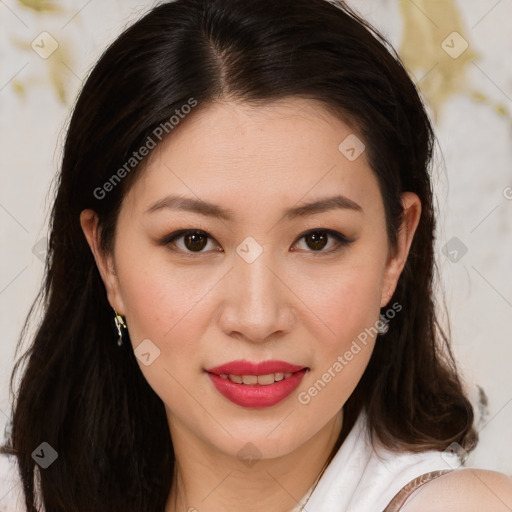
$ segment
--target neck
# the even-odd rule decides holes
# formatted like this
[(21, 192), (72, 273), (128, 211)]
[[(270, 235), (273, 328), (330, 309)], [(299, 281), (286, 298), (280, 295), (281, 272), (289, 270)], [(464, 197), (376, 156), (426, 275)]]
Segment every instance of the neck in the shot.
[(227, 512), (243, 510), (249, 512), (268, 510), (275, 512), (291, 512), (323, 472), (330, 461), (332, 453), (341, 431), (343, 416), (341, 410), (325, 427), (305, 443), (286, 455), (270, 459), (261, 459), (241, 468), (241, 461), (217, 450), (179, 428), (171, 428), (176, 461), (172, 488), (167, 501), (165, 512), (217, 512), (221, 510)]

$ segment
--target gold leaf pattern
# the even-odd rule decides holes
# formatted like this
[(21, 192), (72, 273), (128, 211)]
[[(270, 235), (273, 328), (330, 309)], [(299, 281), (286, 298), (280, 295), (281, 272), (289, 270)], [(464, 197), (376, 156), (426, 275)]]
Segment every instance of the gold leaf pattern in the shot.
[[(467, 77), (468, 66), (480, 56), (474, 49), (465, 28), (455, 0), (400, 0), (400, 9), (404, 22), (402, 39), (398, 52), (407, 70), (416, 77), (417, 84), (431, 105), (436, 121), (444, 104), (453, 95), (466, 93), (473, 101), (489, 105), (499, 115), (510, 119), (511, 115), (503, 103), (495, 103), (484, 93), (473, 89)], [(454, 38), (460, 42), (465, 43), (469, 46), (455, 58), (445, 51), (447, 41), (449, 45), (454, 45)]]

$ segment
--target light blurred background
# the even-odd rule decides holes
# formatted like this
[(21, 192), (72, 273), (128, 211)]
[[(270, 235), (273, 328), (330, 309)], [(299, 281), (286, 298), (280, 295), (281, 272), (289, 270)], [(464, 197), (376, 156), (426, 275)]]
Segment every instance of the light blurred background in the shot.
[[(512, 474), (512, 66), (512, 0), (353, 0), (348, 3), (380, 30), (395, 47), (429, 105), (439, 141), (434, 177), (439, 213), (437, 256), (452, 328), (453, 346), (464, 378), (476, 404), (481, 388), (486, 393), (487, 408), (477, 408), (480, 445), (470, 456), (470, 464)], [(59, 167), (66, 124), (83, 78), (107, 45), (125, 28), (156, 3), (136, 0), (7, 0), (0, 2), (0, 264), (0, 410), (0, 440), (3, 440), (10, 414), (9, 380), (14, 361), (14, 351), (26, 316), (43, 278), (48, 216), (52, 199), (51, 182)]]

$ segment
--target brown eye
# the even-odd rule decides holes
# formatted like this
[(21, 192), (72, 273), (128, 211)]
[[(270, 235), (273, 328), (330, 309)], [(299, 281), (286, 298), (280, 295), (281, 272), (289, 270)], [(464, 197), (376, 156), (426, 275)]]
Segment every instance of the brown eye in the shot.
[[(169, 235), (163, 238), (160, 243), (166, 246), (176, 246), (178, 251), (186, 254), (208, 252), (204, 250), (208, 245), (209, 241), (215, 240), (205, 232), (200, 230), (180, 230)], [(174, 252), (177, 249), (170, 247)], [(217, 247), (217, 251), (223, 250)]]
[(324, 232), (316, 231), (318, 232), (313, 232), (305, 235), (304, 239), (308, 247), (316, 251), (321, 250), (327, 245), (328, 239), (328, 235)]
[[(350, 244), (355, 240), (349, 240), (341, 233), (331, 230), (323, 230), (317, 229), (305, 233), (298, 238), (299, 242), (294, 245), (299, 246), (303, 240), (306, 247), (306, 252), (326, 254), (333, 252), (342, 247)], [(330, 245), (330, 246), (327, 250), (323, 250)], [(334, 242), (330, 244), (331, 240)]]
[(208, 236), (200, 232), (192, 232), (194, 233), (187, 234), (183, 236), (184, 246), (191, 251), (196, 252), (202, 251), (207, 244)]

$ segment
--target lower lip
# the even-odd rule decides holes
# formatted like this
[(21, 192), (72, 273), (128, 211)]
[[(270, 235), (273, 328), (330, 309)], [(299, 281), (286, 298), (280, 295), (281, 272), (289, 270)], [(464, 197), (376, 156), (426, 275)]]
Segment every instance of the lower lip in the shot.
[(308, 368), (302, 370), (294, 373), (289, 377), (269, 385), (255, 385), (237, 384), (225, 378), (209, 373), (208, 374), (216, 389), (226, 398), (238, 405), (248, 408), (263, 408), (272, 406), (282, 401), (294, 392), (301, 382)]

